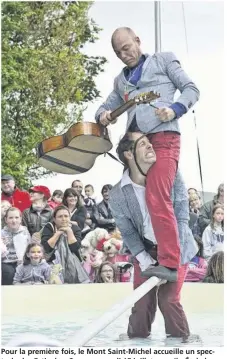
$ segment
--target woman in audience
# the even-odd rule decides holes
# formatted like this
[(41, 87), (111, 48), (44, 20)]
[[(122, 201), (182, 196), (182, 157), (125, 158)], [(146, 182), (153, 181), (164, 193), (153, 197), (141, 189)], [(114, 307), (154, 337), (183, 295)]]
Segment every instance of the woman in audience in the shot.
[(62, 203), (65, 206), (69, 209), (71, 221), (71, 224), (80, 226), (81, 231), (84, 229), (85, 221), (87, 217), (87, 212), (85, 206), (83, 205), (82, 204), (80, 196), (76, 191), (76, 190), (72, 188), (69, 188), (65, 190)]
[(203, 282), (212, 283), (224, 283), (224, 253), (223, 251), (219, 251), (212, 255), (212, 256), (209, 262), (206, 274), (204, 279)]
[(81, 231), (79, 227), (75, 224), (71, 224), (70, 219), (70, 213), (68, 208), (62, 205), (56, 207), (53, 213), (53, 222), (47, 223), (44, 228), (42, 232), (41, 238), (41, 242), (47, 255), (47, 259), (48, 263), (61, 264), (63, 271), (63, 279), (65, 283), (86, 283), (90, 282), (87, 274), (81, 264), (81, 258), (79, 250), (81, 245)]
[(195, 236), (194, 238), (198, 245), (199, 250), (195, 257), (193, 257), (189, 264), (187, 274), (185, 280), (187, 282), (195, 282), (202, 281), (204, 278), (206, 273), (207, 267), (207, 263), (203, 255), (203, 243), (200, 237), (199, 236)]
[(1, 203), (1, 228), (3, 228), (4, 227), (6, 223), (5, 222), (5, 215), (7, 210), (11, 207), (11, 203), (10, 202), (6, 200), (2, 200)]
[(27, 247), (25, 253), (22, 264), (21, 264), (16, 268), (16, 272), (13, 280), (13, 284), (47, 284), (50, 278), (51, 270), (49, 265), (44, 258), (44, 254), (43, 249), (41, 245), (36, 243), (30, 243)]
[(22, 222), (27, 228), (32, 237), (35, 234), (34, 238), (39, 239), (39, 231), (43, 228), (45, 224), (51, 220), (53, 211), (51, 207), (46, 203), (50, 197), (50, 193), (49, 189), (45, 186), (35, 186), (29, 189), (30, 197), (32, 203), (31, 207), (23, 211), (22, 218)]
[(105, 261), (100, 266), (97, 272), (97, 274), (94, 282), (97, 283), (116, 283), (117, 281), (117, 271), (116, 267), (112, 263)]
[(209, 260), (213, 254), (219, 251), (224, 249), (224, 207), (222, 204), (218, 204), (213, 207), (212, 214), (212, 218), (210, 223), (203, 232), (202, 239), (204, 247), (204, 255), (205, 259)]
[(19, 209), (14, 207), (10, 207), (7, 211), (5, 216), (5, 220), (6, 226), (1, 230), (2, 248), (2, 254), (1, 252), (2, 260), (2, 285), (10, 285), (12, 284), (17, 265), (22, 262), (25, 251), (27, 246), (31, 239), (30, 235), (26, 227), (21, 225), (22, 219), (21, 213)]
[(48, 201), (48, 205), (52, 208), (54, 209), (55, 208), (62, 203), (63, 197), (63, 192), (60, 190), (55, 190), (52, 195), (52, 197)]

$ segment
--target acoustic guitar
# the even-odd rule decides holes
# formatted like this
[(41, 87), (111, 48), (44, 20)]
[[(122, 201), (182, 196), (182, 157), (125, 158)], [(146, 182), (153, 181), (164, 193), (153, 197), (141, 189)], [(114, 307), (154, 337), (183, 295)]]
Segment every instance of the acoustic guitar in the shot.
[[(109, 137), (107, 128), (98, 123), (88, 122), (80, 122), (71, 126), (66, 133), (48, 138), (38, 144), (37, 153), (40, 165), (51, 171), (64, 174), (78, 174), (83, 173), (92, 168), (97, 157), (98, 156), (110, 151), (113, 146)], [(150, 103), (152, 101), (160, 97), (161, 95), (152, 91), (146, 93), (138, 94), (135, 98), (131, 99), (115, 110), (111, 114), (111, 122), (126, 111), (131, 107), (135, 105)]]

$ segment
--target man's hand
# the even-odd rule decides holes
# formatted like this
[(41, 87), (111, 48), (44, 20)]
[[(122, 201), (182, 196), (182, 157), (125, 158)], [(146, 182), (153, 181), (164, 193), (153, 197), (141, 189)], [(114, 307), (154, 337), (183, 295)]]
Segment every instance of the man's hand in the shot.
[(113, 121), (111, 121), (111, 111), (105, 111), (101, 113), (99, 122), (104, 126), (108, 126), (109, 124), (113, 124), (117, 122), (117, 118)]
[(155, 113), (159, 118), (159, 120), (163, 122), (167, 122), (173, 120), (176, 116), (175, 112), (170, 108), (166, 107), (162, 107), (164, 108), (157, 109), (155, 112)]

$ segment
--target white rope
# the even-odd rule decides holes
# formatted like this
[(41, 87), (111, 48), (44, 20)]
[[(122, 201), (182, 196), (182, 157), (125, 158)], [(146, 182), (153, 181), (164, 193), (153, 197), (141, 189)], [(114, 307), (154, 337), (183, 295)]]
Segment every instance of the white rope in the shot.
[(183, 21), (184, 26), (185, 38), (186, 48), (187, 54), (189, 57), (189, 53), (188, 40), (187, 32), (186, 23), (186, 19), (185, 15), (184, 2), (181, 3), (182, 5)]

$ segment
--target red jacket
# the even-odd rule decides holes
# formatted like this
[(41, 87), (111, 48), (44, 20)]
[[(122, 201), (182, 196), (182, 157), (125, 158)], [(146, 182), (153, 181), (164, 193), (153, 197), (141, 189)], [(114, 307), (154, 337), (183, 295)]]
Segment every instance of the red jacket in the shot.
[(47, 202), (49, 206), (53, 209), (54, 209), (61, 204), (59, 203), (58, 203), (52, 200), (48, 200), (48, 202)]
[(18, 208), (22, 212), (31, 206), (30, 196), (28, 192), (20, 190), (21, 189), (16, 188), (12, 194), (10, 196), (2, 192), (1, 196), (1, 200), (6, 200), (11, 203), (12, 206)]

